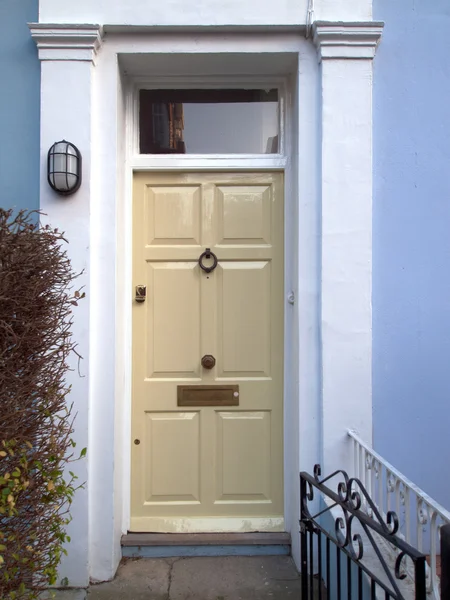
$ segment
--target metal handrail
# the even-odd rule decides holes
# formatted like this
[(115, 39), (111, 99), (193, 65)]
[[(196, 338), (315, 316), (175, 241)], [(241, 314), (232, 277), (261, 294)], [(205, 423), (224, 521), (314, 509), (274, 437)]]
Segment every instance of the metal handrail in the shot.
[(353, 443), (354, 470), (353, 475), (361, 480), (373, 499), (377, 508), (382, 515), (386, 515), (389, 510), (395, 510), (401, 519), (399, 534), (410, 544), (415, 546), (420, 551), (429, 555), (429, 564), (426, 571), (427, 581), (427, 593), (435, 600), (440, 599), (440, 584), (437, 558), (439, 550), (440, 529), (445, 524), (450, 524), (450, 512), (444, 508), (419, 487), (411, 481), (361, 439), (355, 431), (349, 430), (348, 434)]

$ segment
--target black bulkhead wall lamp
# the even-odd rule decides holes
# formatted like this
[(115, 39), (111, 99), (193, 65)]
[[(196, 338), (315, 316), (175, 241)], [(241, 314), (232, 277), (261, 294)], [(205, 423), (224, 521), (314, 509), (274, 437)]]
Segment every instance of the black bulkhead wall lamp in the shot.
[(64, 195), (69, 195), (75, 193), (79, 188), (81, 184), (82, 174), (81, 168), (82, 164), (81, 153), (75, 145), (65, 140), (62, 140), (53, 144), (48, 152), (47, 171), (47, 177), (50, 187), (59, 194)]

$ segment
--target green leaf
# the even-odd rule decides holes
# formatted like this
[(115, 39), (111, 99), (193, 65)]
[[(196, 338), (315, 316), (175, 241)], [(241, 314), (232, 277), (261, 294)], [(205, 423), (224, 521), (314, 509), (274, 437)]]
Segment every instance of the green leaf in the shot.
[(87, 453), (87, 448), (83, 448), (80, 453), (80, 458), (85, 457)]

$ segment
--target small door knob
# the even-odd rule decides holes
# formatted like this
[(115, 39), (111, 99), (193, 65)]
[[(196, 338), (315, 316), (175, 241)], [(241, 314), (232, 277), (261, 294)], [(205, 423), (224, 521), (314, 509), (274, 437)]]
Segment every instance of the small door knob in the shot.
[(134, 442), (135, 445), (139, 445), (140, 444), (140, 440), (139, 439), (135, 439)]
[(211, 369), (215, 366), (216, 362), (216, 359), (211, 355), (204, 355), (201, 360), (201, 364), (203, 368), (207, 369)]

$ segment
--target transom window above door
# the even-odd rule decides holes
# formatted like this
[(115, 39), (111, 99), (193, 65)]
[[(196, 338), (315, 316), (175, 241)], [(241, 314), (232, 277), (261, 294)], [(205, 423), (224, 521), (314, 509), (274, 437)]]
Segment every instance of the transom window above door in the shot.
[(279, 150), (279, 102), (278, 89), (141, 89), (139, 93), (139, 140), (140, 154), (277, 154)]

